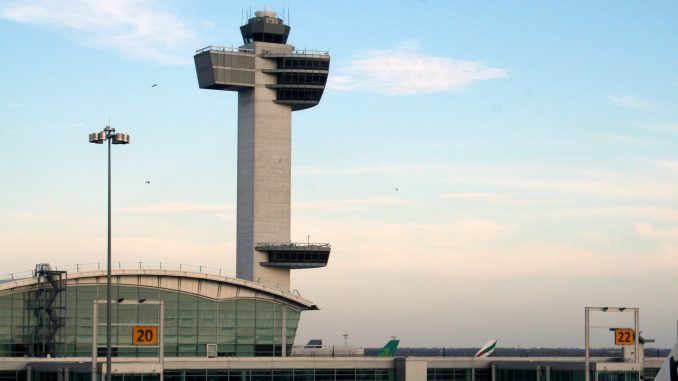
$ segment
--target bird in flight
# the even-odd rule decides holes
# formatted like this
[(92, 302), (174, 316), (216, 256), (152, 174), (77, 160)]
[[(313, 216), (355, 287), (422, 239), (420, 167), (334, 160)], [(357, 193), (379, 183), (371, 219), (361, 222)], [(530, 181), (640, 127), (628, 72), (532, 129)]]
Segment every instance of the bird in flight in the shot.
[(155, 87), (159, 85), (156, 84), (154, 84), (150, 87)]
[(150, 184), (150, 180), (148, 180), (144, 182), (147, 184)]
[(399, 188), (397, 187), (395, 187), (395, 191), (398, 192), (399, 190)]

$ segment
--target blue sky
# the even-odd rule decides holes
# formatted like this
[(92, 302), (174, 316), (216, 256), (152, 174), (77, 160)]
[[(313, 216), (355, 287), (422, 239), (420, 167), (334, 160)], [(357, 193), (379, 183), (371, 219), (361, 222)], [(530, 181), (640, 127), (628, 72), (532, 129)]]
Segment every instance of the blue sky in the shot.
[[(292, 286), (323, 309), (303, 315), (298, 341), (316, 337), (339, 345), (347, 332), (353, 345), (378, 346), (395, 334), (408, 346), (478, 346), (493, 337), (503, 346), (583, 346), (583, 308), (588, 305), (640, 306), (641, 330), (662, 348), (673, 345), (678, 315), (678, 153), (678, 2), (588, 2), (340, 1), (196, 2), (127, 0), (114, 2), (38, 0), (0, 3), (1, 80), (0, 103), (0, 243), (3, 255), (1, 274), (28, 270), (41, 261), (61, 265), (101, 262), (105, 259), (106, 149), (87, 143), (87, 135), (109, 124), (131, 135), (132, 145), (114, 147), (114, 260), (200, 264), (235, 272), (236, 93), (199, 90), (192, 61), (195, 50), (210, 45), (239, 46), (242, 10), (290, 9), (291, 43), (298, 48), (329, 50), (332, 57), (329, 85), (319, 106), (293, 114), (292, 240), (330, 242), (334, 249), (327, 269), (294, 271)], [(612, 336), (604, 330), (596, 335), (598, 345), (609, 345)]]

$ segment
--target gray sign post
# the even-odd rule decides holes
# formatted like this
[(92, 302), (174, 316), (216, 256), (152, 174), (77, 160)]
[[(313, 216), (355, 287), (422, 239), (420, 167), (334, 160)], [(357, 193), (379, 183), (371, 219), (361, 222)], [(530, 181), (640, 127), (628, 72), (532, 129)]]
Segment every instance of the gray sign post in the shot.
[[(590, 381), (591, 366), (590, 361), (590, 311), (628, 313), (633, 312), (634, 316), (634, 336), (633, 340), (634, 350), (634, 363), (639, 370), (641, 366), (640, 361), (641, 357), (639, 353), (639, 309), (636, 307), (585, 307), (585, 381)], [(619, 364), (612, 363), (610, 364), (604, 364), (608, 367), (612, 368)], [(597, 375), (598, 369), (596, 369), (596, 381), (597, 381)], [(599, 363), (595, 366), (598, 367)]]

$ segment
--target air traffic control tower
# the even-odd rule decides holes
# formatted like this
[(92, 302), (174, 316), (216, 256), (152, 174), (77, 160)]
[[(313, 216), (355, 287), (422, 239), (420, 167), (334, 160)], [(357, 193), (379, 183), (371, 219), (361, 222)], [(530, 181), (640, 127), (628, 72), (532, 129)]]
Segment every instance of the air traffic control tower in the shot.
[(297, 50), (286, 42), (291, 28), (272, 11), (257, 11), (241, 29), (244, 45), (238, 48), (215, 47), (211, 46), (197, 51), (194, 59), (200, 89), (238, 91), (237, 237), (236, 246), (237, 257), (236, 276), (243, 279), (268, 284), (287, 291), (290, 287), (290, 269), (326, 267), (330, 252), (330, 244), (294, 243), (290, 240), (291, 169), (291, 112), (311, 108), (319, 103), (327, 80), (330, 60), (328, 52)]

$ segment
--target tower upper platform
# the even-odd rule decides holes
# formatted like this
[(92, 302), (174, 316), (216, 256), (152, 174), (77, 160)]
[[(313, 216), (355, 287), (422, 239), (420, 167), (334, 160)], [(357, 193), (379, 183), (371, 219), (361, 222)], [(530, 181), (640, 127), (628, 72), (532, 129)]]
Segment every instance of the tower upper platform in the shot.
[[(257, 11), (254, 18), (250, 18), (247, 24), (240, 27), (245, 44), (239, 48), (211, 46), (197, 50), (194, 59), (200, 88), (217, 90), (240, 91), (253, 88), (257, 85), (263, 85), (275, 91), (275, 98), (273, 102), (290, 106), (292, 111), (307, 109), (319, 103), (325, 88), (329, 71), (330, 57), (327, 51), (294, 50), (294, 46), (286, 44), (290, 29), (273, 11)], [(274, 81), (267, 80), (263, 83), (256, 79), (259, 72), (275, 77)], [(268, 62), (263, 64), (262, 59)]]

